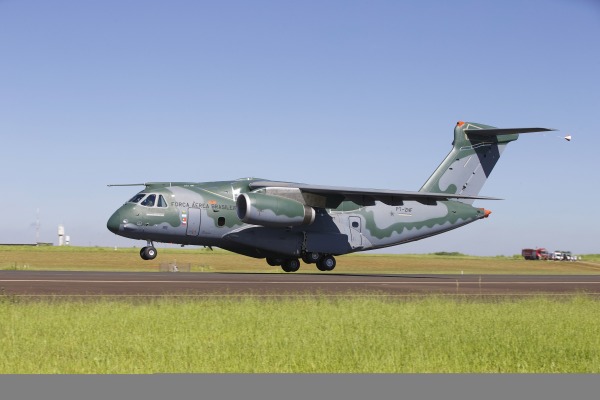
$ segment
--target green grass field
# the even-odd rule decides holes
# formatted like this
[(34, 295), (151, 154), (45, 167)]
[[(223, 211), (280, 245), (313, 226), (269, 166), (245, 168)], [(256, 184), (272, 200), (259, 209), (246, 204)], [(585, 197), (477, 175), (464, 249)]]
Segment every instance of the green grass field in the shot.
[(593, 373), (600, 373), (600, 309), (598, 300), (582, 296), (574, 296), (566, 299), (556, 300), (541, 297), (523, 300), (481, 301), (436, 298), (400, 300), (365, 297), (357, 299), (296, 298), (269, 300), (252, 298), (232, 299), (125, 301), (110, 300), (90, 301), (29, 301), (7, 298), (0, 299), (0, 374), (41, 374), (233, 373)]
[[(230, 373), (476, 373), (600, 373), (600, 300), (582, 295), (555, 298), (503, 299), (443, 298), (439, 297), (391, 299), (367, 295), (350, 298), (330, 298), (317, 296), (270, 299), (247, 297), (190, 299), (172, 298), (118, 300), (109, 298), (91, 300), (50, 298), (42, 301), (4, 295), (0, 292), (0, 374), (47, 374)], [(140, 260), (137, 248), (22, 247), (0, 246), (0, 269), (19, 270), (71, 270), (158, 271), (159, 262), (191, 263), (192, 271), (219, 272), (224, 271), (281, 272), (279, 268), (268, 267), (265, 262), (217, 250), (159, 249), (159, 258), (149, 262)], [(474, 257), (457, 254), (421, 255), (362, 255), (339, 256), (336, 273), (421, 273), (596, 274), (600, 272), (600, 257), (591, 255), (576, 263), (527, 261), (514, 257)], [(312, 266), (304, 266), (300, 271), (315, 272)]]
[[(178, 262), (191, 265), (191, 271), (198, 272), (272, 272), (283, 273), (279, 267), (269, 267), (264, 260), (246, 257), (220, 250), (159, 248), (159, 255), (155, 260), (145, 261), (140, 258), (138, 248), (126, 248), (64, 247), (42, 246), (38, 247), (16, 246), (0, 246), (0, 269), (67, 270), (149, 271), (158, 272), (160, 263)], [(393, 255), (362, 253), (337, 257), (336, 273), (413, 273), (472, 274), (600, 274), (600, 255), (585, 255), (582, 262), (527, 261), (519, 257), (478, 257), (452, 253), (407, 255)], [(315, 265), (302, 265), (300, 272), (317, 272)]]

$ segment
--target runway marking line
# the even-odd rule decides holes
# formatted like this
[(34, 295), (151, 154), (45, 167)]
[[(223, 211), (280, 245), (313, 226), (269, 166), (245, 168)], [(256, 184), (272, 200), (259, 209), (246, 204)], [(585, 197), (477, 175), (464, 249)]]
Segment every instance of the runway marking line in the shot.
[(541, 284), (545, 285), (564, 284), (586, 284), (599, 285), (600, 281), (507, 281), (468, 281), (450, 280), (442, 282), (436, 281), (432, 282), (426, 281), (420, 281), (416, 282), (410, 281), (203, 281), (193, 280), (189, 281), (181, 280), (172, 281), (158, 280), (65, 280), (43, 279), (0, 279), (0, 282), (31, 283), (135, 283), (141, 283), (148, 284), (152, 283), (163, 284), (167, 283), (188, 284), (286, 284), (385, 284), (390, 285), (399, 284), (422, 285), (447, 285), (466, 284), (481, 285), (504, 284), (523, 284), (534, 285)]
[[(37, 298), (49, 297), (51, 298), (92, 297), (105, 298), (142, 298), (155, 297), (159, 298), (170, 297), (194, 298), (211, 297), (215, 298), (250, 297), (265, 298), (270, 297), (274, 298), (281, 297), (285, 298), (294, 297), (301, 297), (312, 298), (318, 294), (302, 294), (290, 293), (288, 294), (11, 294), (10, 297)], [(528, 296), (537, 297), (541, 296), (560, 297), (570, 297), (576, 295), (572, 293), (538, 292), (536, 293), (504, 292), (498, 293), (435, 293), (434, 296), (439, 297), (500, 297), (511, 297), (515, 296), (520, 297)], [(369, 298), (376, 297), (386, 298), (393, 297), (401, 298), (410, 297), (431, 297), (431, 293), (382, 294), (334, 294), (320, 293), (319, 297), (337, 297), (341, 298), (356, 297), (365, 297)], [(600, 295), (599, 293), (584, 293), (587, 295)]]

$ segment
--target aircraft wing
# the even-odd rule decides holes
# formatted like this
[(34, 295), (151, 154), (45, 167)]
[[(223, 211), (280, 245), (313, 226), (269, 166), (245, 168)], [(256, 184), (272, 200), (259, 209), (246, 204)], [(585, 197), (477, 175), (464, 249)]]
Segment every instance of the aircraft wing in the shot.
[[(251, 189), (259, 189), (263, 188), (268, 189), (296, 189), (300, 191), (306, 201), (306, 204), (317, 207), (332, 208), (336, 208), (342, 201), (347, 200), (363, 205), (371, 204), (375, 201), (380, 201), (386, 204), (393, 205), (402, 204), (403, 201), (417, 201), (425, 203), (432, 203), (452, 199), (502, 200), (497, 198), (446, 193), (418, 192), (381, 189), (373, 189), (333, 186), (313, 185), (300, 183), (261, 180), (251, 182), (249, 185)], [(328, 205), (322, 206), (324, 200)]]

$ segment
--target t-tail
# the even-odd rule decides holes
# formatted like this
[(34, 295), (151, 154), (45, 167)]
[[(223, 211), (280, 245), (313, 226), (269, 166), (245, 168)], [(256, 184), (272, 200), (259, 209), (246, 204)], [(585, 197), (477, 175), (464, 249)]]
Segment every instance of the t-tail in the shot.
[[(459, 121), (454, 130), (453, 148), (444, 160), (422, 187), (419, 192), (447, 193), (473, 196), (477, 196), (499, 159), (507, 144), (518, 139), (520, 133), (550, 131), (554, 129), (540, 128), (498, 128), (477, 123)], [(458, 199), (464, 203), (472, 204), (475, 199)]]

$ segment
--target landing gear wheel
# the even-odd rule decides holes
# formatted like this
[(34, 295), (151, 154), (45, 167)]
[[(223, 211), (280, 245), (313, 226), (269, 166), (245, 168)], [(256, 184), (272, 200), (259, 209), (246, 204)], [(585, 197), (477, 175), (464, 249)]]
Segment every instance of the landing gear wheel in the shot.
[(267, 264), (271, 266), (281, 266), (283, 261), (283, 260), (276, 258), (271, 258), (267, 257), (266, 260)]
[(157, 249), (152, 246), (145, 246), (147, 247), (143, 247), (140, 251), (140, 255), (142, 259), (147, 260), (152, 260), (156, 258), (157, 254)]
[(302, 260), (307, 264), (315, 263), (319, 261), (320, 255), (319, 253), (311, 252), (307, 252), (302, 255)]
[(328, 255), (321, 257), (317, 262), (317, 268), (321, 271), (331, 271), (335, 268), (336, 264), (336, 261), (334, 257), (330, 255)]
[(284, 272), (297, 272), (300, 267), (300, 261), (297, 259), (287, 259), (289, 260), (285, 260), (281, 266)]
[(157, 249), (151, 246), (147, 248), (146, 252), (146, 256), (148, 260), (152, 260), (156, 258), (157, 254)]

